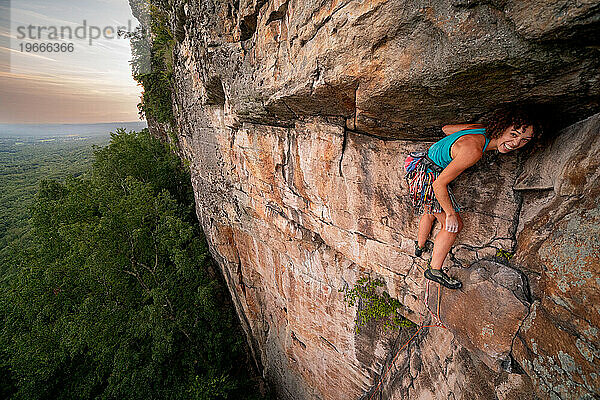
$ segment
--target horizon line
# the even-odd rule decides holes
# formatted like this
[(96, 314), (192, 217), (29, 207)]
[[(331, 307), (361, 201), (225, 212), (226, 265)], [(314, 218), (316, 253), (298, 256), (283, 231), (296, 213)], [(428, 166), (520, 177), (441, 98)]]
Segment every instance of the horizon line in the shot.
[(132, 121), (117, 121), (101, 122), (79, 123), (50, 123), (52, 122), (47, 123), (43, 122), (31, 123), (18, 123), (4, 122), (0, 122), (0, 124), (7, 125), (88, 125), (103, 124), (126, 123), (134, 123), (138, 122), (147, 123), (147, 121), (145, 120), (136, 120)]

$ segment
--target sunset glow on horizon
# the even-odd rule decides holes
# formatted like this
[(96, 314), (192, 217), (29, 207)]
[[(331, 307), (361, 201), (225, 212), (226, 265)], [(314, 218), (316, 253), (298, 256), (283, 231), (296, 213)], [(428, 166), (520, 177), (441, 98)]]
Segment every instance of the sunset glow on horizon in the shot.
[[(2, 41), (0, 45), (0, 123), (89, 123), (123, 121), (140, 121), (137, 107), (143, 88), (133, 79), (129, 62), (132, 58), (129, 40), (117, 37), (112, 27), (127, 26), (134, 28), (140, 23), (132, 16), (128, 0), (83, 0), (76, 3), (65, 0), (57, 0), (51, 3), (43, 0), (1, 0), (0, 5), (1, 12), (0, 35)], [(49, 34), (51, 28), (64, 26), (76, 28), (85, 24), (88, 31), (85, 39), (72, 38), (54, 39)], [(24, 46), (28, 42), (58, 46), (63, 43), (62, 51), (26, 51)], [(92, 41), (90, 37), (97, 32), (93, 29), (102, 30), (104, 34), (112, 34), (112, 38), (100, 35)], [(65, 45), (70, 43), (72, 51), (67, 51)], [(24, 38), (22, 33), (33, 34)]]

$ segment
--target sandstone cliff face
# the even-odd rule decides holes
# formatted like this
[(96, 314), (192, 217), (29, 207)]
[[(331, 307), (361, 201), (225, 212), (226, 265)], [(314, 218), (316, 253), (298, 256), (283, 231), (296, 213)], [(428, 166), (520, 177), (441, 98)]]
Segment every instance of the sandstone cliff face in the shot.
[[(175, 2), (171, 9), (173, 30), (177, 33), (174, 101), (179, 152), (190, 161), (199, 217), (213, 255), (222, 268), (258, 367), (283, 399), (436, 398), (473, 399), (594, 398), (600, 395), (599, 356), (600, 303), (598, 139), (599, 112), (598, 25), (600, 8), (596, 2), (455, 1), (252, 1)], [(412, 255), (418, 217), (411, 213), (401, 164), (407, 152), (424, 148), (442, 135), (441, 124), (473, 121), (501, 103), (522, 100), (546, 104), (552, 122), (563, 129), (552, 145), (525, 160), (516, 155), (488, 155), (454, 181), (456, 197), (468, 209), (463, 215), (465, 226), (445, 264), (464, 284), (460, 291), (441, 290), (440, 317), (445, 327), (424, 328), (401, 352), (396, 352), (415, 332), (386, 333), (375, 322), (355, 333), (356, 308), (348, 307), (339, 291), (352, 285), (364, 274), (385, 279), (387, 291), (406, 305), (405, 316), (415, 322), (434, 322), (424, 303), (426, 295), (434, 312), (438, 291), (432, 284), (427, 295), (422, 271), (427, 261)], [(496, 256), (498, 250), (517, 251), (510, 263)]]

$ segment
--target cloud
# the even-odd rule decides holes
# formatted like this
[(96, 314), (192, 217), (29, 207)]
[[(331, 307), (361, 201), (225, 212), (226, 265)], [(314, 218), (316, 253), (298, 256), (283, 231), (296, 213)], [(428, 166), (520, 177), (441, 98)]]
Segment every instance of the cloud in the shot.
[(0, 47), (0, 51), (4, 51), (11, 52), (15, 53), (21, 56), (30, 57), (47, 60), (49, 61), (56, 62), (57, 60), (37, 54), (38, 53), (28, 52), (23, 52), (13, 49), (1, 46)]
[(0, 110), (0, 122), (11, 123), (64, 123), (107, 122), (119, 120), (136, 120), (138, 116), (137, 104), (140, 100), (141, 88), (135, 86), (128, 88), (120, 87), (115, 85), (99, 86), (87, 85), (81, 82), (66, 81), (62, 82), (53, 81), (56, 77), (37, 76), (0, 72), (0, 98), (11, 98), (10, 102), (4, 103)]
[(75, 25), (82, 24), (82, 21), (76, 22), (71, 21), (63, 19), (57, 18), (52, 17), (46, 14), (37, 13), (37, 12), (22, 8), (15, 7), (11, 7), (11, 24), (18, 24), (17, 18), (19, 18), (22, 16), (27, 16), (56, 25)]

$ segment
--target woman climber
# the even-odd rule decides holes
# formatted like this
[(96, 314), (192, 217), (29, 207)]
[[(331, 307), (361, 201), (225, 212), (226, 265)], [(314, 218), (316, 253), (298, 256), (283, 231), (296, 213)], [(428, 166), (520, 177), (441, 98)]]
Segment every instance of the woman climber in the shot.
[(411, 199), (417, 213), (422, 214), (419, 224), (417, 239), (415, 243), (415, 256), (421, 256), (435, 220), (441, 224), (441, 229), (435, 238), (432, 256), (424, 273), (425, 277), (451, 289), (457, 289), (462, 286), (461, 282), (447, 275), (441, 268), (443, 263), (463, 225), (459, 214), (461, 208), (448, 185), (466, 169), (480, 160), (484, 152), (495, 150), (500, 153), (508, 153), (523, 147), (541, 136), (542, 128), (523, 108), (504, 108), (496, 111), (486, 124), (469, 124), (445, 125), (442, 129), (447, 136), (435, 143), (425, 152), (413, 152), (405, 161), (406, 176), (409, 186)]

